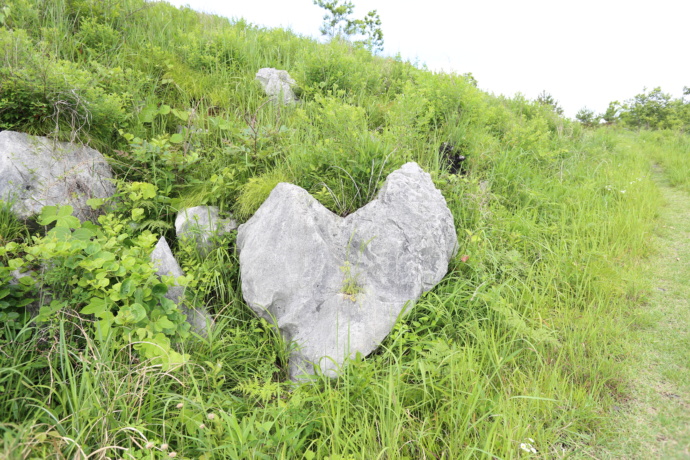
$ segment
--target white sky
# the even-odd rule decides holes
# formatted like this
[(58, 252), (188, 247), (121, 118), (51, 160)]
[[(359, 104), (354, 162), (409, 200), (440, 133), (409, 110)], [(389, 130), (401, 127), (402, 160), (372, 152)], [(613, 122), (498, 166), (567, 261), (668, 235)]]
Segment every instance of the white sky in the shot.
[[(576, 1), (540, 0), (476, 0), (472, 1), (430, 0), (350, 0), (355, 4), (354, 17), (359, 18), (375, 8), (381, 17), (385, 49), (382, 54), (391, 56), (400, 53), (403, 59), (426, 64), (431, 70), (450, 70), (460, 73), (471, 72), (485, 91), (511, 96), (518, 92), (533, 100), (543, 89), (553, 95), (571, 118), (583, 106), (602, 113), (610, 101), (630, 99), (644, 89), (658, 86), (675, 97), (681, 97), (683, 86), (690, 86), (690, 0), (580, 0)], [(166, 0), (174, 5), (188, 5), (194, 9), (233, 18), (244, 18), (249, 22), (260, 26), (289, 28), (298, 34), (318, 37), (324, 11), (309, 0)]]

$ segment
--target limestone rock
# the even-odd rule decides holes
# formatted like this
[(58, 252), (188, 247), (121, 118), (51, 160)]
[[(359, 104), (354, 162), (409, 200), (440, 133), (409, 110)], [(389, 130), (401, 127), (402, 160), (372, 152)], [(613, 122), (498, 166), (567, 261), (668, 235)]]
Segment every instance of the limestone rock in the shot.
[[(213, 320), (208, 312), (200, 309), (190, 308), (184, 305), (184, 287), (177, 285), (169, 287), (165, 297), (175, 302), (183, 313), (187, 315), (187, 320), (191, 325), (191, 329), (199, 335), (206, 337), (208, 333), (207, 326), (212, 324)], [(157, 276), (172, 276), (176, 278), (185, 275), (175, 258), (165, 238), (161, 237), (151, 254), (150, 258), (157, 270)]]
[(287, 71), (270, 68), (262, 68), (256, 73), (256, 78), (261, 84), (267, 95), (274, 100), (287, 104), (294, 103), (297, 99), (291, 88), (296, 84), (295, 80), (290, 77)]
[(286, 183), (278, 184), (253, 217), (238, 229), (237, 248), (239, 252), (242, 289), (245, 300), (257, 314), (277, 324), (286, 340), (296, 342), (298, 349), (290, 358), (290, 374), (292, 378), (313, 373), (317, 365), (325, 375), (335, 376), (340, 366), (358, 352), (366, 355), (373, 351), (388, 334), (397, 320), (422, 294), (435, 286), (446, 275), (448, 263), (457, 249), (457, 236), (452, 216), (441, 193), (435, 188), (429, 175), (414, 163), (408, 163), (388, 176), (376, 199), (344, 219), (328, 210), (302, 188)]
[(71, 143), (54, 141), (48, 138), (31, 136), (27, 134), (4, 130), (0, 134), (0, 199), (13, 202), (13, 211), (20, 217), (25, 219), (39, 212), (44, 205), (71, 205), (74, 209), (74, 215), (83, 221), (94, 217), (94, 212), (85, 202), (91, 198), (104, 198), (112, 196), (115, 192), (115, 186), (111, 183), (112, 172), (104, 157), (97, 151), (88, 147)]
[(217, 235), (226, 234), (237, 228), (237, 222), (233, 219), (222, 219), (220, 216), (219, 208), (214, 206), (197, 206), (179, 211), (175, 221), (176, 236), (181, 239), (194, 239), (198, 249), (202, 254), (207, 254), (212, 248), (212, 236)]

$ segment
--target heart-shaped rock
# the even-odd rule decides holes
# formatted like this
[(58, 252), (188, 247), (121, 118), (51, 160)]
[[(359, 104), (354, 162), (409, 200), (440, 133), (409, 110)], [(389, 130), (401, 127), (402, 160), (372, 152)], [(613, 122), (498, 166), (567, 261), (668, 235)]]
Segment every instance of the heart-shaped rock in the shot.
[(359, 352), (365, 356), (375, 349), (391, 330), (399, 316), (425, 292), (434, 287), (446, 274), (449, 261), (457, 249), (457, 236), (452, 216), (441, 193), (435, 188), (431, 179), (416, 163), (408, 163), (388, 176), (376, 199), (343, 219), (328, 210), (301, 187), (285, 183), (279, 183), (251, 219), (239, 227), (237, 245), (239, 253), (243, 297), (255, 312), (278, 326), (286, 341), (296, 342), (297, 348), (290, 357), (290, 377), (296, 378), (304, 374), (313, 374), (317, 365), (325, 375), (336, 376), (340, 366)]

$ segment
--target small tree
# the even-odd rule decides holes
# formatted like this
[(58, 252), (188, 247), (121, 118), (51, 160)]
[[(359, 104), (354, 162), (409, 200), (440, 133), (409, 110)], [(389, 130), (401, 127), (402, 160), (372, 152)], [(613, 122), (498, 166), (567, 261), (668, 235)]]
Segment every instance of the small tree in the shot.
[(607, 124), (612, 124), (618, 121), (619, 115), (621, 108), (621, 104), (617, 101), (611, 101), (607, 109), (601, 117)]
[(579, 122), (588, 127), (591, 127), (599, 123), (600, 117), (596, 116), (594, 112), (586, 107), (584, 107), (578, 111), (576, 115), (576, 118)]
[(381, 29), (381, 20), (376, 10), (369, 11), (363, 19), (353, 19), (354, 3), (346, 1), (341, 4), (341, 0), (334, 0), (330, 1), (322, 0), (313, 0), (313, 3), (327, 11), (323, 18), (324, 21), (320, 29), (321, 34), (330, 38), (343, 37), (348, 39), (356, 35), (362, 35), (366, 39), (354, 41), (357, 43), (361, 43), (372, 52), (383, 51), (383, 33)]
[(541, 105), (550, 106), (551, 110), (555, 113), (559, 115), (563, 115), (563, 110), (560, 106), (557, 100), (554, 99), (553, 96), (544, 90), (538, 95), (537, 100)]
[(621, 116), (628, 125), (640, 128), (659, 129), (672, 127), (674, 118), (672, 98), (669, 94), (663, 92), (659, 86), (648, 92), (645, 87), (643, 93), (637, 95), (632, 99), (627, 101)]

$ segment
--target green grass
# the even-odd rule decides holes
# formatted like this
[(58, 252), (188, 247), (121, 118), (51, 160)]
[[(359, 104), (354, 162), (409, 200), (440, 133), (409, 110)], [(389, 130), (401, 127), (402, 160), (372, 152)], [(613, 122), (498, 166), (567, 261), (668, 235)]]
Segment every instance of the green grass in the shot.
[[(670, 187), (671, 180), (660, 168), (656, 175), (665, 202), (653, 237), (657, 253), (648, 259), (644, 271), (652, 286), (645, 303), (630, 311), (630, 330), (626, 338), (630, 351), (625, 373), (629, 388), (624, 398), (611, 408), (611, 436), (602, 444), (591, 451), (599, 458), (661, 458), (676, 459), (687, 458), (690, 454), (690, 418), (688, 414), (690, 387), (687, 380), (690, 362), (688, 328), (690, 321), (688, 278), (690, 259), (690, 246), (687, 241), (690, 236), (690, 196), (683, 190)], [(659, 146), (667, 153), (671, 153), (666, 146)], [(648, 152), (650, 147), (643, 145), (643, 151)]]
[[(641, 267), (654, 252), (651, 236), (662, 198), (649, 169), (653, 160), (664, 166), (673, 182), (686, 187), (689, 175), (675, 174), (687, 153), (688, 136), (675, 133), (634, 133), (606, 128), (590, 132), (525, 98), (495, 98), (482, 92), (463, 76), (435, 74), (394, 59), (377, 57), (341, 41), (322, 45), (282, 30), (265, 30), (157, 2), (15, 1), (7, 27), (0, 29), (1, 70), (13, 83), (0, 86), (0, 127), (89, 141), (109, 156), (125, 194), (119, 204), (123, 217), (139, 207), (145, 216), (122, 227), (133, 236), (147, 228), (167, 236), (184, 270), (193, 278), (188, 287), (189, 299), (210, 309), (217, 322), (209, 337), (172, 344), (190, 360), (172, 369), (142, 358), (128, 342), (95, 339), (92, 317), (76, 314), (84, 305), (71, 305), (45, 324), (28, 323), (19, 330), (6, 324), (0, 339), (0, 456), (8, 458), (170, 458), (283, 458), (287, 459), (552, 458), (587, 455), (613, 432), (612, 412), (634, 389), (627, 358), (634, 349), (627, 336), (638, 319), (630, 312), (648, 299), (654, 286)], [(372, 199), (386, 175), (407, 161), (416, 161), (431, 174), (454, 215), (460, 246), (446, 277), (403, 318), (375, 353), (349, 363), (336, 380), (319, 376), (306, 385), (287, 381), (287, 361), (291, 347), (273, 326), (257, 318), (242, 300), (233, 235), (224, 236), (216, 250), (203, 255), (175, 239), (170, 229), (177, 207), (211, 204), (246, 221), (279, 181), (290, 181), (305, 188), (334, 212), (346, 216)], [(260, 67), (286, 68), (299, 83), (301, 103), (289, 108), (268, 104), (253, 76)], [(27, 230), (0, 214), (0, 228), (20, 245), (3, 253), (2, 263), (25, 256), (21, 244), (32, 245)], [(449, 141), (469, 159), (467, 176), (450, 175), (438, 146)], [(135, 182), (155, 184), (155, 196), (132, 197), (129, 192), (152, 188)], [(66, 87), (77, 99), (64, 99)], [(185, 141), (171, 137), (181, 130)]]

